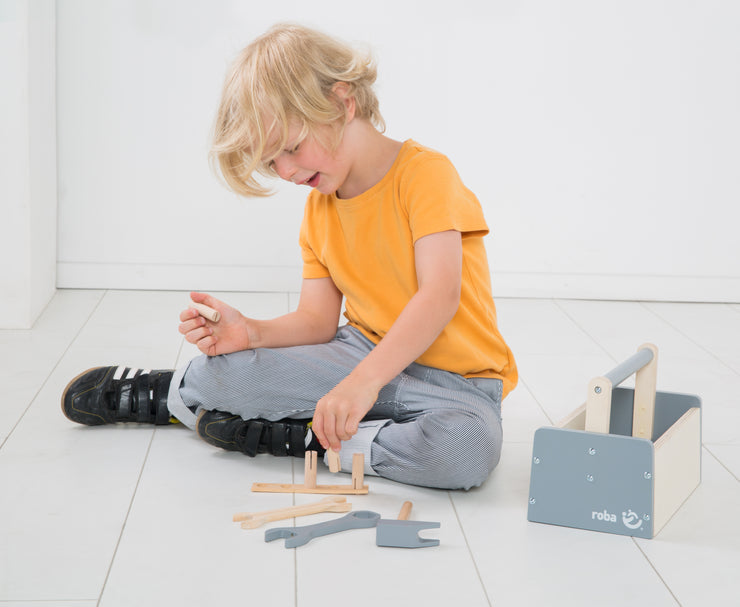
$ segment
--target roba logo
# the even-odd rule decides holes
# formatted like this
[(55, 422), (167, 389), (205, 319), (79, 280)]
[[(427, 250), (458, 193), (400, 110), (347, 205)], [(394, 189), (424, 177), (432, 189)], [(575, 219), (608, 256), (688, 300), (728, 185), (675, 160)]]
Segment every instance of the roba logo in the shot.
[(596, 520), (616, 523), (617, 519), (616, 515), (610, 513), (606, 509), (602, 512), (592, 511), (592, 520)]
[[(633, 510), (629, 509), (628, 511), (622, 513), (622, 523), (628, 528), (632, 530), (640, 528), (643, 522)], [(617, 523), (618, 519), (616, 514), (609, 513), (605, 508), (604, 510), (599, 512), (595, 511), (592, 511), (592, 520), (595, 520), (612, 523)]]

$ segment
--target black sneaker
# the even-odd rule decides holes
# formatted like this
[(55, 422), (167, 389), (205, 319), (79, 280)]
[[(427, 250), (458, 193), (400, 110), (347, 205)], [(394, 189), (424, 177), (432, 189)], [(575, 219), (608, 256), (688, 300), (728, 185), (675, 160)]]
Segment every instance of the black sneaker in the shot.
[(170, 415), (167, 405), (167, 397), (173, 371), (159, 370), (153, 371), (111, 366), (94, 368), (82, 373), (71, 381), (64, 390), (61, 403), (63, 412), (70, 420), (87, 425), (99, 425), (120, 422), (152, 423), (162, 425), (170, 423)]
[[(309, 420), (287, 419), (273, 422), (262, 419), (244, 420), (240, 416), (215, 410), (203, 410), (197, 418), (196, 433), (209, 444), (231, 451), (239, 451), (253, 457), (259, 453), (267, 453), (277, 456), (289, 456), (304, 457), (306, 449), (306, 439), (309, 432)], [(309, 437), (309, 449), (317, 450), (311, 442)]]

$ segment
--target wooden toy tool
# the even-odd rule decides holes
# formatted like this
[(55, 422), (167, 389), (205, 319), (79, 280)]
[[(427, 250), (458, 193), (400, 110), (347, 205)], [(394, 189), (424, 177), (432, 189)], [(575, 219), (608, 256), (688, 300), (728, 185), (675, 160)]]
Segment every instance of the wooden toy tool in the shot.
[(379, 519), (376, 530), (376, 545), (389, 547), (418, 548), (437, 546), (441, 543), (438, 539), (419, 538), (419, 531), (426, 529), (440, 528), (440, 522), (408, 521), (412, 506), (411, 501), (405, 501), (397, 519)]
[(307, 451), (305, 455), (305, 476), (303, 484), (253, 483), (252, 492), (298, 493), (317, 494), (368, 494), (368, 486), (364, 484), (364, 456), (361, 452), (353, 454), (352, 473), (352, 483), (348, 485), (317, 485), (316, 481), (317, 469), (317, 451)]
[(352, 507), (351, 503), (346, 502), (346, 498), (341, 496), (330, 496), (313, 503), (254, 513), (238, 513), (233, 516), (234, 522), (241, 522), (242, 529), (253, 529), (269, 522), (324, 512), (349, 512)]

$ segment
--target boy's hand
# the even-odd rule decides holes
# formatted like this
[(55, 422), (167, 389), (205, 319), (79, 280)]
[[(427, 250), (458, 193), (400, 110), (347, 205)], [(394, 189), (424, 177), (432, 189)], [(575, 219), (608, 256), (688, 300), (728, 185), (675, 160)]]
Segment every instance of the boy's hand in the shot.
[(379, 389), (357, 379), (350, 375), (341, 382), (318, 402), (313, 419), (312, 430), (323, 447), (339, 451), (341, 447), (341, 441), (350, 439), (357, 432), (359, 423), (373, 406), (377, 399)]
[(181, 312), (179, 317), (181, 322), (178, 328), (179, 332), (184, 335), (187, 341), (196, 345), (201, 352), (209, 356), (214, 356), (244, 350), (250, 348), (250, 321), (234, 308), (209, 295), (202, 293), (192, 292), (191, 297), (193, 302), (204, 304), (218, 311), (221, 316), (219, 321), (215, 323), (203, 317), (193, 308), (189, 308)]

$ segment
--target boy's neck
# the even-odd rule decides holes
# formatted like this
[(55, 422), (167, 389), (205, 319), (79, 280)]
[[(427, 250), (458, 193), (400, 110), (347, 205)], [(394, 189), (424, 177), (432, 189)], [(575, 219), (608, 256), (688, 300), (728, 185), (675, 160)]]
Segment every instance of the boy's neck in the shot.
[(347, 153), (351, 159), (351, 170), (346, 179), (338, 189), (336, 193), (337, 197), (341, 199), (353, 198), (365, 192), (381, 181), (394, 164), (403, 143), (389, 138), (379, 132), (366, 120), (356, 119), (349, 122), (346, 126), (341, 146), (343, 153)]

